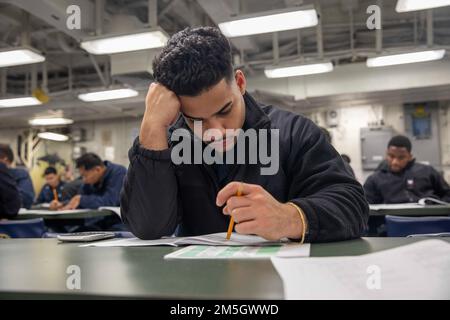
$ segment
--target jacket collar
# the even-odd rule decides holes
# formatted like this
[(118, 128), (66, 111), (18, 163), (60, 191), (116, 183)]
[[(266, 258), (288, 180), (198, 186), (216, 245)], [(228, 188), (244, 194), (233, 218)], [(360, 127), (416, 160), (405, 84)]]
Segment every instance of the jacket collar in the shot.
[(244, 95), (244, 100), (246, 108), (246, 112), (244, 125), (244, 129), (248, 129), (251, 128), (256, 129), (267, 128), (270, 124), (270, 120), (267, 114), (263, 111), (262, 106), (257, 103), (251, 95), (246, 92)]

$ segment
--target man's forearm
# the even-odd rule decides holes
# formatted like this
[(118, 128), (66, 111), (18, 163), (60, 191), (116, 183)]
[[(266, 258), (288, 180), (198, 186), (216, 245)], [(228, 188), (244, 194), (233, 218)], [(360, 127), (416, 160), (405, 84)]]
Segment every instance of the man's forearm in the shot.
[(139, 138), (139, 142), (142, 147), (146, 149), (158, 151), (168, 149), (167, 131), (166, 127), (162, 125), (154, 124), (143, 121), (140, 132)]

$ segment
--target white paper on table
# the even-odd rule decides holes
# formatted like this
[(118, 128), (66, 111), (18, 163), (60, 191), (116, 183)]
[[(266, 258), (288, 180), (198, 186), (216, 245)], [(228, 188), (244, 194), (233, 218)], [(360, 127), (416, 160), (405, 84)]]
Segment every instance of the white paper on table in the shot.
[(215, 246), (193, 245), (186, 247), (171, 253), (164, 256), (164, 259), (268, 259), (273, 256), (290, 257), (305, 257), (309, 256), (310, 248), (310, 244), (293, 244), (285, 244), (274, 246)]
[(84, 213), (92, 211), (91, 209), (82, 209), (62, 210), (56, 211), (52, 210), (38, 209), (29, 209), (21, 208), (18, 214), (21, 215), (37, 215), (42, 216), (49, 215), (49, 216), (53, 215), (74, 214), (80, 213)]
[(385, 210), (390, 210), (407, 209), (411, 209), (424, 208), (424, 205), (423, 205), (416, 203), (399, 203), (395, 204), (373, 204), (369, 205), (370, 209), (370, 210), (374, 211)]
[(450, 299), (450, 243), (440, 240), (426, 240), (412, 244), (375, 253), (360, 256), (350, 257), (307, 258), (300, 259), (296, 258), (289, 259), (274, 257), (270, 259), (283, 280), (286, 299)]
[(233, 233), (230, 240), (226, 240), (226, 232), (222, 233), (218, 233), (199, 236), (187, 237), (170, 237), (154, 240), (143, 240), (135, 238), (131, 238), (116, 240), (110, 240), (82, 245), (82, 247), (87, 247), (91, 246), (98, 247), (124, 247), (147, 246), (170, 245), (168, 246), (191, 245), (200, 245), (223, 246), (260, 246), (279, 245), (288, 241), (268, 241), (261, 237), (250, 235), (244, 235)]
[(120, 207), (105, 206), (103, 207), (99, 207), (98, 210), (101, 211), (109, 211), (113, 212), (119, 216), (120, 218), (121, 216), (121, 211)]

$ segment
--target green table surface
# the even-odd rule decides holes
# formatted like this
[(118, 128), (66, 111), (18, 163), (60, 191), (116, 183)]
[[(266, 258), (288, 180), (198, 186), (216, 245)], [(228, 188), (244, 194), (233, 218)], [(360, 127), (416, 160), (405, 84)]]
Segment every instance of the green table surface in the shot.
[[(34, 214), (20, 214), (13, 218), (13, 220), (20, 220), (31, 219), (42, 218), (45, 220), (54, 220), (77, 219), (85, 219), (97, 217), (101, 217), (115, 215), (115, 213), (111, 211), (105, 210), (91, 210), (86, 212), (64, 213), (56, 215)], [(32, 211), (32, 209), (28, 211)]]
[(413, 208), (403, 208), (405, 209), (396, 208), (390, 209), (370, 210), (370, 216), (383, 216), (387, 215), (402, 216), (450, 216), (450, 206), (446, 205), (426, 205), (428, 206)]
[[(107, 248), (95, 247), (81, 248), (76, 244), (62, 244), (54, 239), (0, 239), (0, 298), (112, 298), (215, 299), (283, 299), (282, 281), (269, 260), (164, 260), (163, 255), (178, 249), (170, 247), (113, 247)], [(312, 244), (311, 249), (311, 257), (362, 255), (412, 243), (421, 239), (401, 238), (363, 238), (354, 240), (322, 244)], [(79, 265), (81, 272), (81, 290), (67, 290), (66, 282), (69, 275), (65, 272), (70, 265)]]

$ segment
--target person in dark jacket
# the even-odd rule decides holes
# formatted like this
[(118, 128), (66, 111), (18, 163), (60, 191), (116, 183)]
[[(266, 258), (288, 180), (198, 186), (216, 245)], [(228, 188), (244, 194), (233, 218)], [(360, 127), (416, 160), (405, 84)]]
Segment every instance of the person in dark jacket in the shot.
[(17, 188), (18, 188), (21, 200), (21, 206), (25, 208), (29, 209), (33, 203), (35, 195), (33, 184), (31, 178), (29, 174), (25, 169), (21, 168), (13, 168), (11, 167), (14, 161), (14, 155), (9, 145), (4, 144), (0, 144), (0, 162), (4, 163), (9, 169), (9, 172), (16, 182)]
[[(72, 209), (81, 208), (96, 209), (102, 206), (119, 206), (120, 202), (119, 197), (123, 182), (126, 172), (126, 168), (120, 165), (112, 163), (108, 161), (102, 161), (100, 157), (93, 153), (87, 153), (76, 160), (76, 165), (83, 179), (83, 183), (80, 190), (80, 194), (74, 196), (62, 209), (68, 210)], [(60, 204), (57, 208), (61, 208)]]
[(10, 218), (16, 216), (21, 206), (20, 194), (17, 187), (16, 183), (14, 179), (11, 175), (7, 167), (4, 163), (0, 162), (0, 219), (6, 218)]
[[(44, 176), (46, 183), (42, 188), (40, 192), (36, 201), (37, 204), (44, 203), (49, 203), (54, 200), (59, 201), (63, 201), (63, 191), (65, 183), (61, 181), (60, 177), (57, 172), (57, 170), (53, 167), (47, 167), (44, 172)], [(57, 197), (55, 200), (55, 192)]]
[[(270, 106), (260, 106), (246, 91), (246, 78), (241, 70), (233, 71), (230, 44), (217, 28), (200, 27), (186, 29), (174, 35), (153, 63), (155, 82), (150, 85), (146, 100), (146, 108), (139, 135), (129, 153), (130, 163), (121, 197), (121, 211), (124, 222), (135, 235), (143, 239), (154, 239), (173, 234), (177, 228), (179, 235), (197, 235), (227, 231), (231, 215), (235, 222), (235, 232), (242, 234), (254, 234), (269, 239), (287, 238), (310, 242), (335, 241), (360, 237), (367, 225), (368, 209), (362, 187), (346, 170), (342, 159), (313, 122), (299, 115)], [(274, 161), (270, 163), (261, 159), (254, 163), (247, 161), (237, 164), (205, 161), (195, 162), (195, 157), (203, 151), (214, 151), (215, 155), (234, 153), (239, 157), (240, 136), (229, 134), (227, 129), (243, 129), (246, 133), (253, 129), (259, 134), (256, 143), (245, 143), (246, 158), (257, 155), (255, 147), (271, 149)], [(187, 134), (194, 146), (200, 141), (200, 153), (194, 151), (194, 164), (187, 161), (179, 163), (176, 154), (183, 140), (176, 143), (177, 135)], [(261, 138), (266, 131), (271, 140)]]
[(405, 136), (398, 135), (392, 138), (389, 142), (387, 148), (386, 159), (375, 173), (368, 177), (364, 185), (366, 196), (369, 203), (374, 204), (412, 203), (424, 198), (429, 197), (448, 202), (450, 202), (450, 187), (441, 174), (438, 173), (433, 167), (416, 162), (411, 152), (412, 148), (411, 141)]

